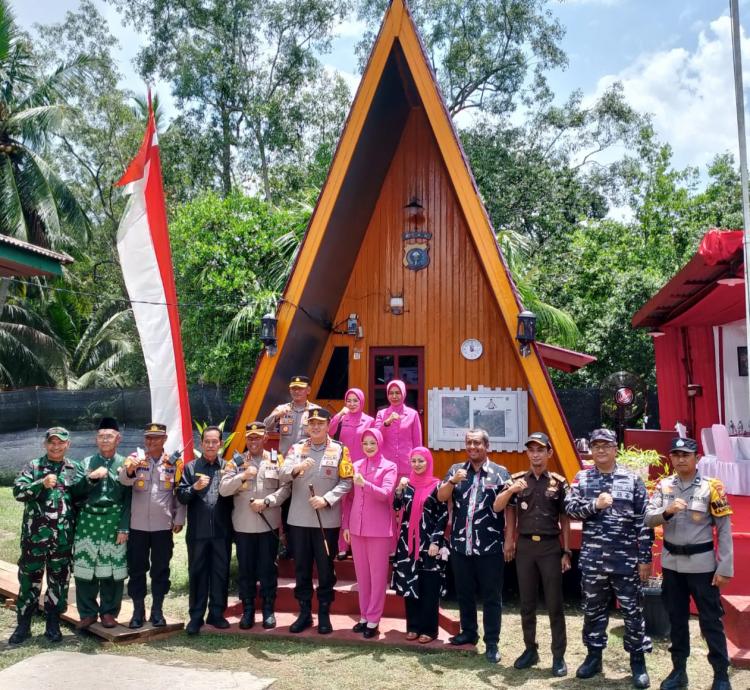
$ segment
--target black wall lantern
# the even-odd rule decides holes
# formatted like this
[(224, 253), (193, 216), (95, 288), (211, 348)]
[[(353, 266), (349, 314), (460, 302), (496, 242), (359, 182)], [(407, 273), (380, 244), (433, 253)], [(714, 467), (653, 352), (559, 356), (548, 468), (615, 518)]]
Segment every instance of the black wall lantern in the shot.
[(273, 314), (268, 313), (261, 318), (260, 339), (265, 347), (269, 356), (274, 356), (277, 351), (277, 320)]
[(520, 345), (520, 354), (525, 357), (530, 353), (531, 345), (536, 339), (536, 316), (532, 311), (524, 310), (518, 316), (516, 338)]

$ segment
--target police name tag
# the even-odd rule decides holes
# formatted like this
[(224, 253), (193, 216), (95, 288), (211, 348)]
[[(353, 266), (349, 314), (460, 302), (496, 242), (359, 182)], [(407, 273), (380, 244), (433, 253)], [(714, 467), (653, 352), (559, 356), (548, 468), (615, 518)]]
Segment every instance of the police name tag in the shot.
[(612, 482), (612, 498), (621, 500), (622, 501), (633, 501), (633, 485), (627, 480), (625, 481), (616, 481)]
[(266, 479), (278, 479), (278, 470), (274, 468), (273, 469), (269, 468), (268, 467), (265, 471), (264, 476)]
[(689, 510), (694, 511), (701, 512), (703, 513), (707, 511), (707, 505), (702, 500), (694, 498), (691, 502), (689, 506)]

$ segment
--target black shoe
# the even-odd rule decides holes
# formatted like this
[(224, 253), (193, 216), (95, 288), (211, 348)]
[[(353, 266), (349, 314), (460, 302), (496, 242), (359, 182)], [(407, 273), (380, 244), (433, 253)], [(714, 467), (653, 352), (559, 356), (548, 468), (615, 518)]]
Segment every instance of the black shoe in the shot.
[(59, 623), (59, 613), (56, 609), (54, 610), (46, 611), (46, 624), (44, 636), (47, 640), (54, 643), (58, 643), (62, 641), (62, 634)]
[(9, 644), (14, 645), (22, 643), (31, 636), (31, 621), (33, 613), (32, 611), (17, 618), (17, 627), (9, 639)]
[(524, 653), (517, 658), (514, 663), (514, 668), (521, 670), (522, 669), (526, 669), (538, 663), (539, 661), (539, 657), (536, 646), (525, 649)]
[(365, 625), (365, 628), (363, 632), (363, 637), (366, 639), (371, 639), (377, 637), (379, 634), (379, 626), (372, 627)]
[(337, 553), (336, 558), (339, 561), (343, 561), (347, 559), (348, 553), (347, 551), (341, 551)]
[(728, 678), (718, 678), (714, 677), (713, 684), (712, 682), (711, 690), (732, 690), (730, 682)]
[(602, 655), (601, 650), (589, 650), (589, 651), (583, 663), (579, 667), (576, 672), (576, 677), (583, 679), (587, 679), (591, 678), (602, 671)]
[(352, 627), (352, 632), (360, 634), (364, 632), (367, 626), (366, 627), (366, 622), (364, 622), (360, 621)]
[(272, 629), (276, 627), (277, 622), (274, 613), (274, 606), (275, 600), (271, 599), (264, 599), (262, 605), (262, 627), (265, 629)]
[(215, 616), (207, 616), (206, 623), (218, 629), (226, 629), (230, 627), (229, 621), (221, 615)]
[(296, 620), (291, 624), (289, 629), (291, 633), (300, 633), (309, 628), (313, 625), (313, 620), (311, 612), (311, 604), (308, 602), (300, 602), (300, 612)]
[(131, 629), (138, 629), (144, 626), (145, 612), (145, 607), (143, 598), (138, 600), (133, 600), (133, 613), (128, 626)]
[(161, 606), (152, 605), (149, 621), (154, 627), (165, 627), (167, 624), (167, 622), (162, 611)]
[(660, 685), (660, 690), (684, 690), (688, 688), (688, 678), (684, 664), (682, 665), (676, 665), (668, 676), (664, 679)]
[(239, 623), (239, 628), (245, 630), (250, 629), (254, 626), (255, 618), (255, 610), (253, 606), (246, 603), (243, 608), (243, 614), (241, 619)]
[(640, 652), (641, 653), (631, 653), (630, 658), (630, 663), (632, 675), (632, 679), (633, 687), (641, 690), (650, 687), (650, 679), (647, 672), (644, 653)]
[(186, 627), (186, 633), (189, 635), (198, 635), (203, 625), (203, 621), (199, 619), (191, 619), (188, 623)]
[(563, 657), (553, 657), (552, 671), (552, 675), (556, 677), (563, 677), (567, 675), (568, 671), (567, 665)]
[(450, 637), (449, 640), (450, 644), (458, 646), (467, 644), (476, 645), (478, 641), (478, 636), (466, 632), (462, 632), (457, 635)]
[(320, 603), (319, 606), (317, 631), (319, 634), (326, 635), (332, 633), (333, 629), (331, 624), (329, 612), (330, 610), (330, 604), (326, 604)]
[(488, 662), (496, 664), (500, 662), (500, 658), (501, 660), (499, 649), (497, 644), (487, 644), (486, 647), (485, 657)]

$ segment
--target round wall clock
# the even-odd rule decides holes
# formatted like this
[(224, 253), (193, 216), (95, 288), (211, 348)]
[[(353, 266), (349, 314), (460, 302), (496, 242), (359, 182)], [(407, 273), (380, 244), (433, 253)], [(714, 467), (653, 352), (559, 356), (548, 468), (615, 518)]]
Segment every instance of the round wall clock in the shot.
[(483, 354), (483, 345), (478, 339), (468, 338), (461, 343), (460, 350), (463, 357), (468, 360), (476, 360)]

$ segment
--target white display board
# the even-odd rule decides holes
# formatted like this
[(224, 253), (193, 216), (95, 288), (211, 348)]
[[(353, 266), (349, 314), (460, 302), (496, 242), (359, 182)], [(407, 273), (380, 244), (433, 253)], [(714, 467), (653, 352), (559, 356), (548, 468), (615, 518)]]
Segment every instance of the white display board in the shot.
[(528, 428), (528, 392), (522, 389), (488, 388), (480, 386), (475, 390), (470, 387), (464, 389), (454, 388), (433, 388), (428, 391), (428, 409), (429, 413), (428, 444), (432, 450), (462, 450), (465, 446), (464, 439), (468, 428), (482, 428), (489, 432), (491, 451), (523, 452)]
[[(745, 322), (741, 320), (714, 328), (714, 332), (721, 331), (721, 341), (722, 346), (721, 359), (719, 359), (718, 347), (716, 354), (716, 369), (718, 376), (719, 391), (723, 389), (724, 405), (722, 423), (729, 427), (730, 420), (736, 427), (740, 421), (745, 429), (750, 422), (750, 397), (748, 384), (750, 379), (747, 375), (746, 335)], [(742, 371), (739, 363), (744, 357)], [(721, 393), (718, 397), (721, 406)]]

